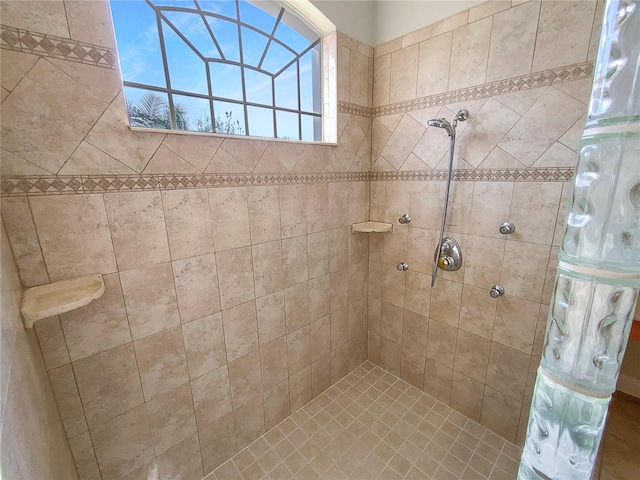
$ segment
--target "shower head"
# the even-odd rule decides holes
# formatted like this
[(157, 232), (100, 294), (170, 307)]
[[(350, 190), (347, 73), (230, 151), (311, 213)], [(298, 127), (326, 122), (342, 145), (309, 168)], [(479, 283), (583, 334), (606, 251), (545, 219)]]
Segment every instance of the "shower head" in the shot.
[(451, 136), (453, 132), (453, 128), (450, 123), (446, 119), (442, 118), (435, 118), (437, 119), (432, 119), (428, 120), (427, 124), (432, 127), (442, 128), (446, 130), (449, 135), (450, 136)]

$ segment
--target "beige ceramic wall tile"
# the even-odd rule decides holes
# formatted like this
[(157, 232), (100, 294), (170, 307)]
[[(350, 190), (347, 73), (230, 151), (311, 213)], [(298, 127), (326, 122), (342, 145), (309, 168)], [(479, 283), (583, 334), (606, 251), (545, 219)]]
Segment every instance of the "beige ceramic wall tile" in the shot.
[(105, 200), (111, 233), (114, 243), (119, 269), (127, 270), (165, 262), (170, 260), (169, 246), (160, 192), (136, 192), (105, 195)]
[(480, 423), (510, 441), (515, 441), (522, 403), (513, 399), (489, 387), (485, 387)]
[[(91, 92), (107, 103), (111, 103), (120, 92), (122, 88), (121, 78), (118, 70), (106, 69), (102, 67), (58, 59), (50, 58), (49, 61)], [(83, 172), (93, 171), (90, 165), (86, 165), (90, 169)]]
[(251, 249), (248, 247), (224, 251), (216, 254), (216, 259), (220, 291), (221, 305), (223, 309), (227, 309), (238, 304), (246, 302), (255, 298), (254, 281), (251, 253)]
[(411, 226), (435, 230), (438, 228), (441, 213), (440, 209), (439, 192), (440, 190), (438, 182), (411, 182), (410, 187), (410, 212), (412, 219)]
[(308, 269), (309, 278), (313, 279), (329, 273), (329, 262), (330, 258), (329, 251), (329, 241), (330, 235), (329, 231), (324, 231), (307, 235)]
[(35, 331), (37, 335), (45, 365), (47, 370), (70, 363), (69, 355), (63, 332), (61, 328), (60, 321), (58, 316), (54, 316), (46, 319), (42, 319), (35, 324)]
[(83, 140), (78, 146), (57, 174), (62, 175), (81, 175), (90, 172), (98, 174), (129, 174), (134, 175), (137, 173), (132, 169)]
[(214, 252), (214, 248), (208, 195), (206, 189), (195, 189), (193, 190), (178, 190), (162, 192), (162, 200), (169, 244), (172, 259), (179, 259), (199, 255), (203, 255)]
[(301, 408), (311, 400), (312, 385), (311, 384), (311, 367), (307, 366), (291, 376), (289, 380), (290, 390), (290, 408), (293, 413)]
[(492, 18), (486, 18), (470, 24), (457, 28), (453, 32), (448, 90), (453, 90), (481, 84), (485, 82), (491, 32)]
[(304, 282), (288, 288), (284, 290), (285, 304), (286, 333), (289, 333), (309, 323), (309, 300), (308, 283)]
[(280, 211), (277, 187), (248, 187), (247, 193), (249, 216), (251, 231), (251, 240), (253, 244), (262, 243), (268, 241), (280, 239)]
[(509, 293), (512, 295), (534, 301), (540, 301), (544, 284), (545, 274), (549, 260), (550, 247), (546, 245), (540, 245), (518, 242), (506, 242), (501, 278), (501, 284), (509, 286)]
[(8, 50), (3, 51), (3, 58), (1, 59), (2, 71), (0, 74), (0, 83), (2, 87), (8, 91), (12, 91), (31, 69), (39, 59), (39, 56)]
[(203, 477), (203, 470), (198, 435), (193, 435), (179, 443), (161, 455), (157, 458), (158, 469), (161, 480), (177, 478), (192, 479), (197, 480)]
[(229, 362), (257, 349), (258, 343), (257, 323), (256, 314), (256, 305), (254, 300), (231, 308), (222, 312), (227, 358)]
[(427, 357), (425, 363), (424, 391), (439, 400), (445, 403), (449, 402), (451, 390), (453, 369), (452, 369), (441, 364), (434, 360)]
[(211, 136), (205, 136), (168, 134), (162, 144), (195, 167), (200, 171), (204, 171), (210, 162), (214, 154), (222, 143), (223, 139)]
[(587, 56), (596, 2), (543, 2), (540, 13), (540, 18), (536, 43), (536, 49), (533, 62), (533, 71), (540, 71), (556, 67), (585, 61)]
[(263, 405), (261, 397), (255, 397), (240, 407), (234, 410), (234, 420), (236, 432), (238, 449), (241, 449), (247, 446), (265, 432), (265, 422)]
[(182, 328), (189, 373), (192, 379), (200, 376), (227, 363), (226, 352), (223, 329), (222, 316), (220, 312), (182, 325)]
[(282, 240), (282, 264), (284, 272), (284, 287), (288, 287), (308, 280), (308, 242), (305, 235), (297, 237)]
[(87, 5), (86, 2), (70, 0), (64, 0), (64, 6), (70, 34), (72, 39), (112, 48), (116, 48), (113, 36), (113, 28), (110, 21), (110, 15), (108, 2), (102, 0), (95, 2), (91, 5)]
[(87, 431), (87, 425), (82, 404), (71, 365), (66, 365), (49, 371), (49, 377), (56, 402), (64, 428), (68, 439)]
[[(531, 71), (536, 36), (538, 25), (538, 18), (541, 2), (530, 2), (507, 10), (493, 16), (491, 39), (486, 82), (527, 74)], [(512, 40), (517, 37), (517, 42)]]
[(381, 337), (380, 348), (380, 366), (394, 375), (400, 376), (401, 368), (401, 346), (398, 344), (384, 337)]
[(381, 153), (384, 157), (395, 169), (399, 169), (405, 161), (424, 133), (426, 129), (422, 126), (409, 115), (404, 115), (398, 126)]
[(146, 268), (127, 271), (120, 274), (120, 278), (132, 336), (134, 340), (147, 336), (180, 324), (173, 274), (170, 262)]
[(285, 338), (283, 337), (270, 343), (260, 347), (261, 372), (262, 376), (262, 385), (265, 392), (274, 387), (288, 377), (287, 356), (287, 344)]
[(376, 57), (374, 61), (373, 93), (373, 107), (389, 104), (391, 65), (391, 55), (387, 55)]
[(397, 343), (400, 344), (402, 340), (403, 324), (403, 309), (399, 307), (386, 302), (382, 302), (382, 305), (380, 319), (380, 334), (384, 337)]
[(282, 185), (278, 187), (279, 189), (280, 213), (281, 234), (283, 238), (307, 234), (307, 211), (306, 198), (307, 194), (305, 185)]
[(263, 402), (265, 418), (265, 424), (267, 431), (290, 415), (289, 398), (289, 388), (288, 379), (286, 379), (263, 393)]
[(181, 322), (185, 323), (211, 314), (220, 310), (220, 299), (218, 289), (218, 281), (215, 258), (214, 254), (211, 254), (172, 262), (177, 299)]
[[(43, 169), (3, 149), (1, 150), (2, 160), (2, 165), (0, 165), (0, 172), (3, 176), (26, 175), (49, 175), (50, 173)], [(9, 95), (3, 88), (2, 93), (2, 102)]]
[(552, 242), (561, 198), (562, 184), (557, 182), (551, 183), (537, 183), (524, 183), (514, 189), (510, 220), (516, 225), (516, 231), (510, 240), (535, 243), (548, 245)]
[(530, 355), (514, 349), (507, 347), (495, 342), (491, 343), (491, 355), (489, 361), (486, 381), (487, 385), (517, 400), (521, 400), (523, 395), (530, 359)]
[(349, 101), (358, 105), (371, 106), (371, 97), (368, 85), (369, 78), (368, 57), (359, 53), (350, 50), (349, 71)]
[[(503, 236), (499, 231), (499, 225), (505, 221), (514, 220), (510, 216), (511, 205), (514, 186), (513, 182), (475, 182), (474, 187), (470, 218), (469, 231), (470, 235), (478, 235), (487, 237), (500, 238)], [(517, 187), (522, 187), (523, 184)]]
[(92, 431), (92, 437), (98, 462), (103, 479), (114, 479), (121, 478), (152, 460), (154, 455), (150, 430), (145, 407), (140, 406), (102, 424)]
[(30, 203), (37, 232), (44, 258), (51, 281), (63, 280), (96, 273), (108, 274), (116, 271), (116, 264), (107, 221), (107, 217), (102, 197), (98, 195), (78, 195), (62, 196), (32, 197)]
[[(3, 110), (2, 141), (4, 149), (44, 169), (53, 174), (57, 172), (91, 128), (108, 105), (88, 90), (46, 60), (41, 59), (2, 104)], [(72, 115), (63, 122), (59, 121), (58, 112), (71, 109), (67, 98), (74, 98), (77, 102)], [(34, 111), (40, 112), (36, 122), (33, 116)], [(46, 110), (39, 107), (45, 104), (49, 107)]]
[(524, 115), (529, 110), (548, 88), (549, 87), (542, 87), (494, 96), (493, 98), (517, 113), (520, 115)]
[(93, 446), (89, 432), (88, 431), (73, 438), (69, 439), (69, 443), (80, 479), (96, 478), (100, 478), (100, 474)]
[(428, 40), (420, 42), (418, 63), (419, 61), (417, 92), (417, 97), (421, 97), (446, 92), (449, 80), (449, 75), (452, 39), (452, 33), (450, 32), (432, 38)]
[(329, 184), (323, 183), (318, 184), (306, 184), (307, 194), (307, 233), (314, 233), (329, 229), (330, 222), (329, 207)]
[(490, 297), (486, 288), (480, 288), (469, 285), (463, 285), (459, 324), (460, 329), (488, 339), (492, 338), (496, 307), (496, 300)]
[(418, 388), (422, 389), (424, 381), (425, 361), (425, 356), (408, 349), (404, 348), (402, 349), (401, 366), (401, 378)]
[(88, 424), (92, 428), (102, 422), (113, 418), (143, 403), (143, 399), (141, 385), (133, 345), (130, 343), (75, 362), (73, 367), (80, 395)]
[(435, 320), (430, 320), (429, 325), (429, 333), (427, 347), (427, 358), (431, 358), (439, 363), (453, 369), (454, 364), (457, 333), (457, 328)]
[(310, 341), (310, 359), (312, 363), (319, 360), (326, 354), (330, 353), (331, 347), (331, 332), (330, 328), (331, 323), (329, 314), (317, 320), (310, 323), (309, 331)]
[(162, 395), (156, 397), (146, 404), (147, 413), (150, 426), (156, 456), (160, 455), (183, 440), (196, 433), (196, 420), (190, 386), (187, 383)]
[(469, 9), (468, 18), (469, 24), (475, 21), (498, 13), (511, 7), (511, 3), (507, 0), (491, 0), (493, 1), (488, 1), (476, 6)]
[(397, 51), (391, 54), (390, 93), (390, 102), (395, 103), (416, 98), (416, 92), (418, 68), (418, 57), (419, 49), (418, 45), (414, 45)]
[(285, 315), (284, 292), (280, 291), (273, 294), (256, 299), (257, 318), (259, 338), (260, 345), (265, 345), (285, 335)]
[(405, 311), (402, 326), (402, 346), (410, 349), (422, 355), (426, 355), (428, 328), (428, 318), (410, 311)]
[(487, 366), (489, 362), (489, 355), (491, 344), (490, 340), (474, 335), (463, 330), (459, 330), (458, 333), (455, 358), (454, 370), (462, 373), (471, 378), (484, 384), (487, 371)]
[(346, 343), (348, 339), (348, 307), (344, 307), (330, 314), (331, 331), (331, 349), (334, 350)]
[(233, 414), (228, 414), (199, 432), (200, 443), (205, 474), (210, 472), (237, 452), (237, 448)]
[(338, 71), (337, 94), (338, 101), (349, 101), (349, 82), (350, 78), (349, 73), (350, 50), (345, 46), (340, 45), (338, 48)]
[(252, 253), (255, 288), (256, 296), (260, 297), (283, 289), (284, 283), (284, 277), (282, 255), (282, 247), (280, 241), (274, 241), (252, 246)]
[(539, 308), (539, 303), (513, 297), (508, 294), (500, 298), (497, 307), (493, 335), (493, 341), (516, 349), (528, 354), (530, 354), (534, 339)]
[[(286, 352), (289, 376), (291, 376), (309, 365), (310, 365), (310, 347), (309, 326), (307, 325), (288, 334), (286, 338), (287, 346)], [(345, 318), (345, 330), (346, 328), (346, 316)]]
[(436, 36), (451, 30), (453, 30), (464, 25), (468, 22), (468, 11), (466, 10), (461, 12), (434, 23), (432, 26), (432, 30), (433, 36)]
[(489, 288), (499, 280), (499, 275), (498, 270), (502, 263), (502, 259), (504, 254), (505, 240), (501, 239), (494, 239), (477, 236), (469, 236), (468, 242), (467, 261), (465, 272), (464, 283), (483, 288)]
[(167, 392), (177, 386), (187, 382), (189, 378), (181, 328), (177, 327), (141, 339), (134, 342), (140, 376), (146, 402), (160, 394)]
[(225, 365), (211, 371), (206, 374), (191, 381), (191, 389), (195, 411), (195, 416), (198, 428), (201, 432), (207, 426), (219, 420), (232, 411), (231, 397), (228, 367)]
[(468, 377), (454, 370), (452, 377), (450, 399), (449, 405), (454, 409), (464, 414), (476, 422), (480, 420), (484, 387), (483, 383)]
[(211, 212), (211, 218), (215, 248), (217, 252), (248, 245), (251, 243), (247, 202), (246, 191), (245, 187), (235, 187), (231, 188), (208, 189)]
[(103, 280), (105, 284), (105, 292), (102, 297), (93, 301), (87, 306), (62, 314), (60, 318), (71, 360), (75, 361), (132, 341), (120, 281), (118, 274), (104, 275)]
[(252, 352), (229, 363), (229, 376), (232, 400), (234, 410), (255, 398), (261, 396), (262, 392), (262, 388), (259, 353), (258, 348)]

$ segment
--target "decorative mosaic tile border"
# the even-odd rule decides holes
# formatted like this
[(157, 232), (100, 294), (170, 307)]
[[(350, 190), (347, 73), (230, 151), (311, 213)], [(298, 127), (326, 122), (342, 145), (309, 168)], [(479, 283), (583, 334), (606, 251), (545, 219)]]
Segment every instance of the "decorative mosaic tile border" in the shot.
[(338, 112), (360, 116), (370, 118), (372, 117), (373, 109), (369, 107), (342, 101), (338, 101), (338, 105), (337, 108)]
[[(204, 174), (108, 175), (70, 176), (26, 176), (4, 177), (0, 183), (0, 192), (2, 196), (26, 196), (125, 192), (243, 186), (367, 181), (441, 181), (446, 179), (446, 170), (426, 171), (372, 172), (272, 175), (231, 174), (227, 175)], [(543, 169), (497, 169), (453, 170), (451, 179), (460, 181), (529, 182), (568, 182), (573, 176), (573, 168), (545, 168)]]
[(51, 35), (29, 31), (0, 24), (0, 48), (10, 50), (66, 60), (79, 63), (88, 64), (111, 69), (117, 69), (117, 58), (115, 53), (112, 49), (88, 43)]
[(439, 94), (418, 98), (414, 100), (379, 106), (372, 109), (372, 116), (376, 117), (418, 110), (430, 107), (484, 98), (496, 95), (506, 94), (545, 86), (583, 79), (591, 78), (594, 66), (592, 62), (584, 62), (520, 76)]

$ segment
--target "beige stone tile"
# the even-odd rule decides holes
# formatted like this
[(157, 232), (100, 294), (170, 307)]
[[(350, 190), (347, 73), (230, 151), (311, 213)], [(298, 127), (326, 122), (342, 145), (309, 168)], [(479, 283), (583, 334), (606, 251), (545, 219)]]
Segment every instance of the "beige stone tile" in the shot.
[(92, 427), (103, 421), (113, 418), (143, 403), (142, 390), (133, 345), (129, 343), (75, 362), (73, 367), (87, 422)]
[(452, 376), (450, 406), (473, 420), (478, 421), (480, 420), (484, 387), (483, 383), (468, 377), (456, 371), (454, 371)]
[(380, 332), (382, 336), (399, 344), (402, 342), (403, 322), (403, 316), (404, 312), (402, 308), (383, 301), (382, 306), (380, 320)]
[[(408, 248), (409, 227), (403, 226), (398, 226), (390, 232), (384, 234), (384, 248), (382, 261), (388, 265), (394, 265), (407, 258)], [(392, 213), (388, 215), (391, 217)]]
[(534, 339), (539, 308), (539, 303), (510, 296), (511, 295), (507, 294), (500, 298), (497, 307), (493, 335), (493, 341), (516, 349), (528, 354), (530, 354)]
[(284, 293), (282, 290), (273, 294), (256, 299), (257, 320), (260, 345), (265, 345), (285, 335), (285, 316)]
[(449, 403), (452, 381), (452, 376), (453, 372), (451, 368), (443, 365), (432, 359), (427, 357), (425, 363), (424, 391), (442, 402)]
[(251, 240), (253, 244), (261, 243), (280, 239), (280, 211), (278, 193), (278, 187), (249, 187), (247, 190), (247, 195), (250, 225), (251, 229)]
[(283, 289), (284, 277), (282, 257), (282, 248), (280, 240), (252, 246), (252, 256), (254, 273), (255, 289), (256, 295), (260, 297)]
[(391, 64), (391, 54), (376, 57), (374, 61), (373, 93), (373, 107), (389, 104)]
[(81, 479), (100, 478), (100, 473), (97, 462), (90, 435), (88, 431), (73, 438), (69, 439), (69, 444), (78, 473), (78, 475)]
[(350, 50), (345, 46), (340, 45), (338, 48), (338, 73), (337, 96), (340, 101), (349, 101), (349, 81), (350, 79), (349, 72)]
[(200, 171), (204, 171), (210, 162), (213, 156), (224, 139), (211, 136), (180, 135), (174, 134), (168, 134), (163, 141), (163, 145), (175, 153), (195, 167)]
[(60, 319), (71, 360), (74, 361), (132, 341), (118, 274), (104, 275), (105, 294), (86, 306), (61, 315)]
[(401, 369), (401, 346), (398, 344), (382, 336), (380, 344), (380, 366), (394, 375), (399, 376)]
[(308, 365), (289, 377), (290, 401), (290, 408), (293, 413), (308, 403), (312, 397), (312, 382), (311, 369), (310, 365)]
[(557, 271), (559, 247), (551, 247), (549, 258), (549, 262), (546, 269), (546, 273), (544, 282), (544, 286), (541, 297), (541, 304), (550, 304), (551, 299), (554, 292), (555, 280), (556, 275)]
[(146, 404), (147, 413), (156, 455), (160, 455), (196, 432), (196, 420), (190, 386), (187, 383), (153, 399)]
[(49, 279), (40, 247), (34, 223), (32, 219), (27, 197), (7, 197), (2, 200), (2, 217), (7, 229), (8, 238), (11, 244), (11, 249), (16, 261), (19, 270), (22, 283), (28, 287), (48, 283)]
[(330, 318), (328, 315), (311, 322), (309, 327), (310, 357), (311, 362), (314, 362), (318, 360), (323, 356), (331, 352), (331, 323)]
[(173, 275), (170, 262), (145, 268), (121, 272), (120, 278), (132, 336), (134, 340), (153, 334), (180, 324)]
[(490, 348), (491, 344), (490, 340), (474, 335), (463, 330), (459, 330), (455, 355), (455, 359), (454, 370), (461, 373), (477, 381), (484, 383), (486, 377)]
[(256, 397), (260, 397), (262, 393), (261, 380), (261, 373), (259, 351), (256, 349), (250, 353), (229, 363), (229, 375), (232, 399), (234, 410)]
[(470, 333), (489, 339), (493, 338), (492, 337), (496, 308), (497, 301), (489, 296), (487, 288), (481, 288), (470, 285), (463, 285), (462, 298), (460, 311), (459, 328)]
[(416, 98), (416, 88), (418, 73), (418, 58), (419, 48), (417, 44), (397, 51), (391, 53), (390, 95), (390, 103), (399, 102)]
[(499, 146), (508, 153), (527, 166), (531, 166), (549, 147), (565, 133), (568, 127), (578, 120), (585, 110), (583, 104), (566, 94), (550, 86), (545, 92), (500, 142)]
[[(596, 4), (596, 2), (557, 2), (547, 3), (543, 2), (541, 6), (535, 52), (533, 62), (533, 71), (540, 71), (556, 67), (582, 62), (586, 60), (589, 48), (589, 42)], [(570, 38), (565, 37), (570, 34)], [(565, 39), (564, 43), (561, 39)]]
[[(406, 274), (405, 291), (405, 297), (404, 308), (409, 311), (417, 313), (425, 316), (429, 315), (430, 310), (431, 288), (430, 289), (431, 275), (421, 273), (408, 271)], [(455, 303), (449, 307), (455, 310)]]
[(402, 344), (403, 348), (407, 348), (422, 355), (426, 355), (426, 351), (428, 330), (428, 318), (410, 311), (404, 311), (402, 338)]
[(305, 235), (301, 236), (282, 240), (282, 261), (284, 272), (284, 288), (308, 281), (308, 241)]
[(169, 248), (160, 192), (137, 192), (105, 195), (105, 200), (111, 233), (114, 243), (119, 269), (127, 270), (165, 262), (170, 260)]
[(510, 441), (515, 441), (522, 403), (511, 398), (489, 387), (485, 387), (480, 423), (505, 438)]
[(214, 253), (172, 262), (178, 307), (182, 324), (216, 312), (220, 310), (220, 298), (218, 290), (218, 280)]
[(488, 1), (476, 6), (469, 9), (468, 18), (469, 24), (475, 21), (489, 16), (494, 15), (504, 10), (509, 9), (511, 5), (509, 1), (501, 0), (491, 0), (493, 1)]
[(491, 354), (489, 360), (486, 380), (486, 384), (500, 392), (506, 394), (515, 399), (521, 401), (525, 387), (530, 360), (530, 355), (494, 342), (491, 345)]
[(329, 209), (329, 184), (322, 183), (318, 184), (306, 184), (307, 196), (307, 233), (313, 233), (323, 231), (329, 229), (330, 222)]
[[(331, 384), (335, 383), (344, 377), (348, 372), (348, 344), (344, 344), (337, 349), (331, 352)], [(398, 372), (399, 370), (399, 354), (398, 352)]]
[(509, 294), (518, 297), (538, 302), (541, 301), (547, 267), (549, 261), (550, 247), (546, 245), (539, 245), (521, 242), (506, 242), (501, 278), (501, 284), (509, 286)]
[(453, 369), (456, 348), (457, 328), (451, 326), (434, 320), (430, 320), (429, 327), (429, 332), (427, 344), (427, 357), (434, 360), (443, 365)]
[(238, 449), (244, 448), (255, 440), (265, 432), (265, 422), (264, 411), (261, 396), (253, 398), (243, 405), (234, 409), (233, 413), (237, 440)]
[(2, 71), (0, 74), (0, 85), (8, 91), (12, 91), (25, 76), (33, 67), (39, 59), (37, 55), (32, 55), (21, 52), (7, 50), (3, 52), (2, 65)]
[(39, 320), (35, 325), (35, 329), (46, 369), (49, 370), (69, 363), (70, 359), (65, 339), (58, 316)]
[(381, 151), (381, 155), (396, 169), (400, 168), (423, 135), (425, 131), (424, 127), (410, 116), (405, 114), (386, 145)]
[[(15, 88), (2, 104), (3, 111), (2, 140), (4, 149), (55, 175), (66, 160), (98, 119), (107, 106), (105, 102), (46, 60), (41, 59), (36, 64)], [(72, 115), (63, 123), (59, 122), (57, 112), (70, 109), (75, 108)], [(79, 108), (72, 107), (68, 104), (68, 98), (77, 99)], [(40, 112), (36, 121), (33, 116), (34, 110)], [(49, 107), (45, 109), (39, 107), (45, 104)]]
[(558, 208), (562, 192), (562, 184), (558, 182), (548, 183), (537, 182), (519, 184), (514, 188), (510, 219), (516, 226), (516, 232), (508, 239), (522, 242), (526, 242), (549, 245), (552, 241), (558, 214)]
[(289, 333), (309, 323), (309, 295), (307, 282), (304, 282), (288, 288), (284, 290), (285, 302), (285, 310), (286, 332)]
[(464, 280), (465, 285), (473, 285), (482, 288), (488, 289), (499, 280), (499, 276), (497, 272), (498, 266), (502, 264), (502, 259), (504, 254), (505, 240), (470, 235), (468, 239), (468, 246)]
[(92, 5), (87, 5), (86, 2), (73, 0), (65, 0), (64, 5), (70, 36), (70, 38), (110, 48), (115, 48), (115, 44), (112, 27), (109, 20), (110, 14), (107, 2), (102, 1), (96, 2)]
[[(439, 199), (439, 184), (436, 182), (411, 182), (410, 193), (410, 208), (412, 220), (411, 226), (414, 227), (429, 229), (436, 229), (440, 219), (441, 213), (441, 207)], [(432, 247), (435, 249), (435, 242)]]
[(261, 347), (260, 351), (262, 382), (262, 386), (265, 391), (270, 389), (288, 377), (287, 350), (287, 343), (285, 337), (283, 337)]
[(165, 133), (157, 133), (134, 131), (130, 129), (123, 97), (120, 93), (104, 112), (84, 139), (89, 143), (122, 163), (137, 172), (141, 172), (144, 168), (165, 137)]
[(195, 190), (175, 190), (162, 192), (162, 199), (171, 256), (173, 260), (212, 253), (214, 249), (211, 222), (211, 217), (207, 192), (204, 188)]
[(432, 33), (434, 37), (441, 34), (458, 28), (464, 25), (468, 22), (468, 11), (466, 10), (456, 14), (455, 14), (437, 22), (432, 25)]
[(103, 478), (108, 479), (115, 479), (120, 478), (133, 471), (152, 460), (154, 455), (150, 430), (145, 407), (139, 406), (107, 422), (101, 423), (93, 430), (91, 435), (93, 442), (99, 467)]
[(331, 313), (330, 317), (331, 329), (331, 349), (334, 350), (348, 341), (348, 307), (343, 307)]
[(485, 83), (490, 40), (492, 19), (486, 18), (458, 28), (453, 31), (448, 89), (453, 90)]
[(441, 93), (447, 91), (449, 75), (452, 39), (452, 33), (449, 32), (421, 42), (419, 46), (417, 96), (420, 97)]
[(371, 93), (368, 87), (369, 74), (368, 65), (368, 58), (364, 55), (354, 51), (350, 51), (349, 68), (349, 101), (358, 105), (371, 106)]
[(533, 165), (534, 168), (557, 167), (573, 167), (576, 163), (576, 152), (559, 142), (555, 142)]
[(63, 280), (96, 273), (108, 274), (116, 271), (116, 262), (108, 226), (106, 212), (102, 197), (98, 195), (76, 195), (62, 196), (32, 197), (30, 203), (37, 232), (48, 273), (51, 281)]
[(285, 379), (273, 387), (263, 393), (263, 403), (266, 429), (269, 429), (273, 427), (290, 415), (289, 398), (289, 386), (288, 379)]
[(181, 442), (162, 454), (157, 459), (160, 480), (179, 478), (186, 480), (200, 480), (203, 475), (203, 470), (198, 435), (194, 435)]
[(334, 272), (343, 268), (349, 264), (348, 259), (348, 246), (349, 234), (348, 227), (342, 227), (340, 228), (332, 229), (330, 232), (330, 272)]
[(469, 231), (470, 235), (478, 235), (486, 237), (501, 238), (505, 238), (499, 231), (499, 227), (501, 223), (510, 219), (510, 209), (514, 186), (513, 182), (475, 182), (470, 216)]
[(248, 170), (252, 172), (269, 143), (267, 141), (251, 139), (252, 140), (228, 138), (224, 140), (221, 148), (233, 157), (238, 162), (244, 166)]
[(382, 277), (382, 300), (386, 302), (391, 303), (397, 306), (402, 306), (404, 302), (404, 293), (405, 279), (406, 275), (402, 272), (398, 272), (396, 265), (384, 265), (381, 267)]
[(205, 474), (210, 472), (230, 458), (237, 452), (236, 438), (233, 413), (230, 413), (198, 432), (199, 437), (202, 457)]
[[(462, 290), (463, 286), (461, 283), (440, 278), (431, 290), (431, 301), (429, 311), (429, 316), (433, 319), (451, 326), (457, 327), (459, 322), (459, 316), (461, 305)], [(424, 287), (425, 291), (430, 285), (430, 276), (423, 275)]]
[[(491, 44), (489, 54), (487, 73), (487, 82), (523, 75), (531, 72), (532, 63), (538, 25), (538, 19), (541, 2), (528, 2), (528, 3), (514, 7), (496, 14), (493, 17), (491, 33)], [(511, 41), (517, 37), (518, 41)]]
[(349, 226), (349, 184), (344, 182), (339, 183), (329, 183), (329, 202), (330, 228), (334, 229)]
[[(292, 376), (292, 375), (310, 364), (310, 345), (309, 326), (307, 325), (290, 333), (286, 337), (286, 355), (289, 375)], [(345, 316), (345, 331), (346, 329), (346, 314)], [(332, 323), (332, 334), (333, 332), (333, 321)]]
[(566, 225), (567, 207), (568, 209), (569, 198), (573, 191), (573, 186), (568, 182), (564, 182), (561, 195), (556, 223), (552, 245), (559, 246), (562, 244), (565, 233)]
[(425, 360), (425, 356), (412, 350), (405, 348), (402, 349), (401, 364), (401, 378), (417, 388), (422, 389), (424, 382)]
[(222, 316), (224, 327), (224, 333), (227, 355), (227, 359), (231, 361), (257, 349), (258, 345), (257, 318), (256, 305), (254, 300), (243, 304), (238, 305), (222, 312)]
[(525, 90), (496, 96), (493, 98), (520, 115), (524, 115), (545, 92), (549, 88), (545, 86), (545, 87), (534, 88), (529, 90)]
[(330, 278), (328, 274), (309, 281), (309, 318), (311, 322), (325, 316), (330, 312)]
[(234, 248), (250, 245), (251, 241), (250, 234), (248, 208), (247, 203), (246, 188), (242, 187), (234, 187), (232, 188), (216, 188), (208, 190), (211, 213), (211, 220), (213, 228), (213, 236), (216, 252), (227, 250)]
[(60, 416), (68, 439), (87, 431), (87, 424), (85, 420), (84, 412), (71, 365), (66, 365), (49, 371), (49, 378)]
[[(124, 174), (135, 175), (137, 172), (87, 142), (83, 141), (78, 146), (73, 153), (65, 163), (58, 173), (60, 175), (85, 175), (89, 172), (96, 174)], [(78, 65), (71, 62), (64, 62), (64, 64)], [(99, 70), (104, 70), (100, 67)], [(118, 82), (118, 89), (120, 87)]]
[(281, 232), (282, 238), (287, 238), (295, 236), (303, 235), (307, 233), (307, 207), (306, 203), (307, 193), (305, 185), (279, 185), (280, 216)]
[(206, 426), (212, 424), (233, 410), (232, 409), (229, 376), (227, 364), (191, 381), (191, 389), (195, 411), (195, 418), (198, 426), (198, 430), (202, 431)]
[[(450, 188), (449, 207), (448, 206), (447, 221), (445, 227), (445, 234), (449, 234), (453, 233), (460, 234), (464, 234), (468, 233), (473, 192), (473, 182), (454, 182)], [(441, 182), (441, 188), (445, 189), (444, 182)], [(444, 190), (440, 198), (444, 199)]]
[[(223, 148), (218, 148), (206, 169), (205, 168), (205, 173), (218, 173), (222, 172), (229, 173), (251, 173), (250, 169), (246, 167)], [(259, 152), (257, 158), (261, 158), (262, 152)]]
[(327, 353), (312, 363), (311, 367), (312, 375), (312, 396), (315, 397), (331, 386), (331, 354)]
[(222, 317), (222, 313), (216, 313), (182, 325), (182, 329), (189, 372), (191, 379), (198, 377), (206, 373), (227, 363)]
[(316, 278), (329, 273), (329, 269), (330, 255), (329, 251), (330, 243), (330, 235), (329, 231), (307, 234), (307, 247), (308, 255), (307, 260), (308, 274), (311, 279)]
[(136, 357), (146, 401), (188, 381), (189, 378), (182, 334), (180, 327), (176, 327), (141, 339), (134, 342)]
[(216, 259), (220, 291), (221, 305), (224, 310), (234, 306), (255, 299), (254, 280), (251, 251), (250, 247), (245, 247), (216, 253)]

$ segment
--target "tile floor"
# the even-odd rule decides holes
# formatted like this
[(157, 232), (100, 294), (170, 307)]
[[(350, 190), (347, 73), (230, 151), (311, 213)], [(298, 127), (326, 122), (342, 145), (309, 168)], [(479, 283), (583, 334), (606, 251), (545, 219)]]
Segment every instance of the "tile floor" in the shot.
[(431, 479), (508, 480), (516, 477), (521, 449), (416, 388), (369, 362), (365, 363), (212, 472), (205, 480), (249, 480), (263, 478), (278, 480), (293, 478), (298, 480), (317, 479)]

